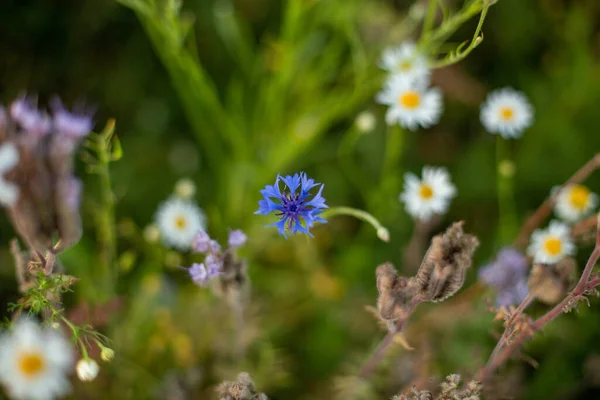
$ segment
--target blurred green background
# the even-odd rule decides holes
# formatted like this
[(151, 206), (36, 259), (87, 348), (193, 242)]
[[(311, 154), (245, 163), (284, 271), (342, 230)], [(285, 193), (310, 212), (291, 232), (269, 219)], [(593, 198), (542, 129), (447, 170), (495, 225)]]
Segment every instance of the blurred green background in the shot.
[[(364, 305), (376, 304), (375, 267), (389, 259), (403, 272), (403, 254), (414, 227), (398, 200), (405, 171), (418, 173), (423, 165), (446, 165), (460, 193), (434, 234), (455, 220), (466, 220), (466, 228), (482, 241), (466, 287), (476, 280), (476, 270), (500, 248), (495, 179), (495, 138), (484, 132), (479, 121), (479, 105), (488, 90), (509, 85), (525, 92), (535, 107), (536, 121), (520, 140), (511, 142), (516, 165), (516, 207), (521, 221), (551, 192), (600, 149), (597, 127), (600, 98), (600, 1), (501, 0), (491, 8), (483, 29), (485, 42), (459, 64), (434, 72), (433, 83), (444, 91), (445, 111), (440, 125), (413, 133), (384, 127), (384, 108), (372, 100), (385, 76), (376, 67), (381, 49), (417, 34), (406, 15), (413, 2), (373, 0), (240, 0), (234, 1), (188, 0), (183, 3), (183, 18), (195, 18), (190, 32), (180, 45), (200, 61), (225, 107), (223, 115), (206, 108), (207, 93), (184, 93), (198, 83), (178, 79), (175, 40), (156, 52), (147, 32), (157, 34), (128, 8), (107, 0), (3, 0), (0, 6), (0, 98), (5, 105), (21, 93), (39, 93), (41, 104), (57, 93), (69, 105), (81, 100), (96, 107), (96, 131), (114, 117), (125, 156), (111, 168), (117, 208), (120, 278), (115, 299), (107, 306), (94, 295), (94, 220), (85, 217), (92, 206), (84, 200), (85, 238), (62, 258), (67, 271), (81, 278), (67, 304), (73, 318), (96, 325), (112, 339), (117, 357), (92, 384), (76, 383), (75, 398), (116, 398), (211, 399), (216, 383), (247, 370), (271, 399), (331, 399), (340, 376), (353, 374), (384, 334)], [(158, 204), (169, 196), (177, 179), (190, 176), (197, 184), (197, 203), (208, 213), (210, 233), (224, 241), (228, 228), (243, 228), (251, 238), (244, 251), (253, 285), (243, 336), (249, 347), (245, 361), (231, 357), (231, 341), (235, 334), (228, 307), (206, 289), (195, 288), (173, 264), (190, 265), (190, 255), (173, 253), (144, 242), (140, 231), (151, 222)], [(468, 378), (485, 362), (495, 342), (493, 318), (481, 293), (466, 294), (467, 305), (420, 307), (406, 334), (415, 351), (398, 350), (377, 373), (365, 398), (387, 398), (405, 386), (459, 372)], [(540, 363), (537, 370), (525, 361), (512, 362), (497, 381), (496, 397), (559, 399), (600, 397), (600, 307), (596, 299), (590, 308), (561, 317), (526, 347), (526, 354)], [(379, 242), (371, 227), (340, 216), (314, 229), (315, 239), (278, 237), (274, 229), (262, 229), (271, 219), (254, 215), (261, 187), (274, 182), (275, 176), (303, 170), (324, 184), (328, 205), (347, 205), (367, 210), (391, 230), (391, 242)], [(0, 218), (1, 295), (4, 304), (19, 297), (7, 244), (14, 234), (5, 216)], [(354, 124), (356, 116), (367, 109), (378, 119), (374, 131), (361, 134)], [(450, 44), (469, 39), (477, 22), (474, 18), (453, 34)], [(86, 199), (98, 196), (95, 177), (86, 177)], [(583, 244), (577, 253), (581, 265), (592, 248)], [(586, 182), (595, 192), (600, 190), (599, 173)], [(536, 304), (531, 313), (540, 314), (546, 307)], [(442, 316), (435, 307), (448, 307)], [(169, 16), (161, 22), (176, 25)]]

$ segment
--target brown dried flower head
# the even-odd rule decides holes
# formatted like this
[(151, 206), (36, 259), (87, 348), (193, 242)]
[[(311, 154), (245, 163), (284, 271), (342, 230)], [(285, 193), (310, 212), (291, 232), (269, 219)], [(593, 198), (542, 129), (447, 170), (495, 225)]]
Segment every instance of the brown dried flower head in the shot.
[(59, 100), (55, 102), (52, 116), (37, 109), (34, 102), (22, 97), (12, 103), (4, 121), (0, 134), (0, 145), (9, 145), (18, 152), (18, 162), (3, 178), (16, 187), (18, 193), (14, 201), (6, 205), (14, 227), (32, 249), (42, 252), (53, 249), (53, 240), (60, 240), (60, 249), (66, 248), (77, 242), (81, 235), (81, 224), (79, 210), (81, 183), (73, 174), (73, 154), (81, 139), (88, 135), (91, 129), (91, 119), (85, 113), (77, 114), (71, 113), (64, 109)]
[(219, 400), (268, 400), (267, 396), (261, 393), (257, 393), (253, 382), (249, 374), (245, 372), (241, 372), (238, 376), (236, 381), (226, 381), (221, 383), (216, 390), (219, 396)]
[(568, 257), (555, 264), (551, 265), (545, 265), (537, 264), (533, 267), (529, 277), (528, 284), (531, 294), (535, 295), (537, 299), (547, 304), (554, 304), (563, 299), (570, 285), (572, 276), (576, 266), (575, 259)]
[(399, 276), (394, 267), (390, 263), (386, 263), (379, 266), (376, 271), (377, 287), (379, 294), (377, 305), (380, 317), (385, 320), (394, 320), (405, 319), (411, 312), (413, 307), (412, 300), (415, 294), (414, 280)]
[(466, 271), (472, 264), (472, 256), (479, 243), (475, 236), (464, 233), (463, 228), (463, 221), (451, 225), (445, 233), (434, 237), (415, 278), (418, 289), (419, 300), (436, 302), (445, 300), (458, 291), (464, 282)]

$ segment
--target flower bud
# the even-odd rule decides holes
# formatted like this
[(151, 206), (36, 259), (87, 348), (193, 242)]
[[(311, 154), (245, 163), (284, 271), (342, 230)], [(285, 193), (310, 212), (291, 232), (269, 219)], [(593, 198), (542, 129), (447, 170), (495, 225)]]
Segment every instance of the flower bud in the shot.
[(453, 295), (462, 287), (467, 269), (471, 266), (473, 253), (479, 244), (477, 237), (463, 233), (463, 221), (452, 224), (445, 233), (434, 237), (415, 278), (418, 289), (418, 295), (421, 300), (435, 302), (442, 301)]
[(115, 353), (113, 349), (104, 346), (100, 346), (101, 348), (101, 359), (106, 362), (109, 362), (113, 360), (115, 355)]
[(176, 196), (185, 199), (191, 199), (195, 195), (196, 189), (196, 185), (191, 179), (185, 178), (178, 181), (175, 186), (175, 192)]
[(83, 382), (87, 382), (91, 381), (95, 379), (99, 372), (99, 367), (97, 363), (92, 359), (88, 358), (83, 359), (79, 360), (76, 366), (76, 370), (78, 378)]

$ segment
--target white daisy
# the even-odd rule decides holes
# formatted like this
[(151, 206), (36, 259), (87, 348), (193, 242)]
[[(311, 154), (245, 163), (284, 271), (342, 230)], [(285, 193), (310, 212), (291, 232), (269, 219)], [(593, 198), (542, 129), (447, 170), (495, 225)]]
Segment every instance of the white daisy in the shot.
[(504, 88), (491, 92), (481, 106), (480, 119), (486, 130), (490, 133), (495, 134), (499, 134), (505, 138), (517, 138), (521, 136), (524, 130), (532, 125), (534, 118), (534, 112), (533, 108), (524, 94), (511, 88)]
[(533, 257), (535, 263), (552, 264), (559, 262), (563, 258), (568, 255), (573, 255), (576, 249), (570, 237), (570, 231), (567, 225), (558, 221), (551, 221), (548, 228), (544, 230), (536, 230), (531, 237), (531, 242), (527, 250), (528, 255)]
[(175, 197), (171, 197), (160, 205), (155, 218), (161, 237), (165, 245), (172, 246), (181, 250), (186, 250), (190, 249), (193, 238), (200, 231), (205, 229), (205, 217), (203, 212), (197, 205), (190, 201)]
[(578, 184), (566, 186), (557, 194), (554, 210), (558, 217), (568, 222), (576, 222), (590, 213), (598, 204), (598, 196), (585, 186)]
[(456, 187), (452, 184), (449, 174), (446, 169), (442, 167), (438, 168), (427, 166), (423, 168), (421, 181), (416, 175), (409, 173), (405, 173), (404, 190), (399, 196), (400, 200), (405, 203), (406, 211), (416, 219), (427, 220), (435, 214), (442, 215), (447, 211), (451, 200), (456, 194)]
[(399, 47), (386, 49), (383, 53), (382, 58), (379, 64), (381, 68), (390, 72), (401, 76), (410, 81), (417, 81), (423, 84), (427, 84), (429, 80), (429, 74), (428, 61), (426, 57), (418, 51), (414, 43), (410, 42), (404, 42)]
[(73, 358), (74, 352), (68, 340), (63, 337), (58, 329), (42, 329), (34, 320), (22, 319), (16, 322), (11, 332), (5, 333), (0, 340), (0, 379), (12, 399), (48, 400), (63, 396), (70, 392), (70, 385), (66, 375), (73, 367), (74, 360)]
[(5, 143), (0, 146), (0, 205), (11, 207), (15, 203), (18, 198), (19, 191), (16, 185), (4, 179), (3, 175), (15, 167), (19, 160), (19, 154), (16, 146), (12, 143)]
[(390, 106), (386, 114), (386, 121), (389, 126), (397, 122), (402, 126), (411, 130), (416, 130), (419, 126), (427, 128), (435, 124), (439, 121), (443, 108), (441, 92), (435, 88), (426, 88), (418, 84), (406, 80), (399, 76), (392, 76), (388, 81), (382, 92), (378, 93), (376, 100), (380, 103)]

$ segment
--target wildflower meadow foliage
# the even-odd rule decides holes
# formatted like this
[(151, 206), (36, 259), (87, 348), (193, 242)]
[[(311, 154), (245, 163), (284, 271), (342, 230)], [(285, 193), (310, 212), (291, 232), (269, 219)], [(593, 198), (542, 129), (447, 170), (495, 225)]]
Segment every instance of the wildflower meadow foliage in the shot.
[(592, 2), (530, 2), (511, 0), (424, 1), (320, 0), (121, 0), (6, 4), (0, 14), (1, 52), (7, 67), (0, 70), (0, 209), (0, 256), (3, 318), (0, 328), (0, 397), (11, 399), (208, 399), (231, 400), (304, 399), (406, 400), (412, 399), (597, 398), (600, 379), (598, 300), (600, 244), (598, 200), (600, 158), (595, 105), (599, 94), (597, 47), (599, 8)]

